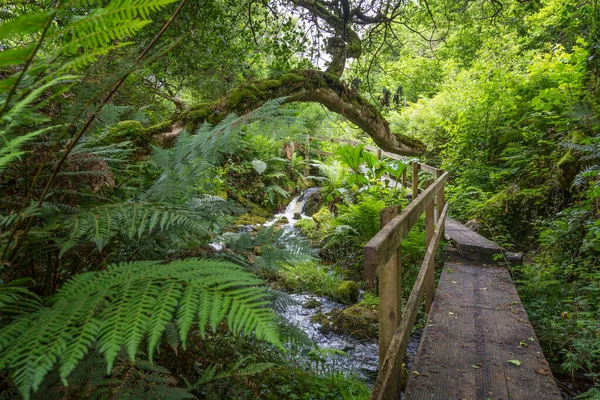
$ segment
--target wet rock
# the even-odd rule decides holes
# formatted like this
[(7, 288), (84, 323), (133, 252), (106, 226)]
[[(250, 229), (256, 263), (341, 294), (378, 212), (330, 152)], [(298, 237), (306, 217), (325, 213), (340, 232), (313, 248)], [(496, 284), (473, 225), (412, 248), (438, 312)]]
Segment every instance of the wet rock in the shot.
[(336, 298), (347, 304), (357, 303), (360, 292), (359, 294), (359, 287), (357, 283), (353, 281), (343, 281), (337, 286), (335, 293)]
[(322, 304), (318, 300), (314, 298), (310, 298), (304, 303), (304, 307), (308, 309), (314, 309), (320, 307)]
[(321, 314), (317, 314), (311, 317), (311, 322), (320, 324), (320, 330), (324, 333), (333, 332), (337, 334), (349, 335), (357, 339), (377, 339), (378, 335), (378, 315), (377, 311), (370, 308), (363, 307), (357, 304), (349, 307), (343, 310), (333, 310), (328, 313)]
[(275, 225), (285, 225), (289, 224), (289, 220), (286, 216), (282, 216), (282, 217), (278, 219), (275, 223)]

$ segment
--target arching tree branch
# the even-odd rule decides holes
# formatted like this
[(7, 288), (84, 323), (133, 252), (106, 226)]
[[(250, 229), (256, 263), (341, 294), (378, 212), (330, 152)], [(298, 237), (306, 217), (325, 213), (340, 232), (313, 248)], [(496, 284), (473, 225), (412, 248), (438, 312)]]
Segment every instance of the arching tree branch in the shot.
[(270, 99), (286, 97), (286, 102), (314, 102), (322, 104), (329, 110), (340, 114), (359, 127), (372, 138), (376, 144), (384, 150), (403, 155), (421, 155), (425, 150), (424, 144), (418, 140), (396, 133), (392, 133), (389, 124), (376, 107), (369, 103), (363, 96), (352, 90), (335, 75), (324, 72), (312, 70), (296, 70), (275, 78), (248, 83), (240, 86), (221, 99), (215, 102), (198, 104), (185, 111), (174, 116), (170, 124), (163, 124), (164, 137), (173, 137), (170, 133), (176, 130), (180, 130), (184, 124), (191, 131), (206, 121), (213, 123), (217, 123), (230, 113), (242, 114), (259, 107)]

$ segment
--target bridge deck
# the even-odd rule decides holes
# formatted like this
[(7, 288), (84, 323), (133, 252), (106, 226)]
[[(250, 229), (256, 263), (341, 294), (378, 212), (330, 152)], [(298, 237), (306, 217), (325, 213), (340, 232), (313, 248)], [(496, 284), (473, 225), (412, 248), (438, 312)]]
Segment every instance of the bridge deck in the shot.
[(462, 399), (561, 400), (561, 396), (514, 285), (506, 268), (477, 266), (448, 261), (444, 267), (433, 305), (415, 362), (407, 384), (405, 399)]

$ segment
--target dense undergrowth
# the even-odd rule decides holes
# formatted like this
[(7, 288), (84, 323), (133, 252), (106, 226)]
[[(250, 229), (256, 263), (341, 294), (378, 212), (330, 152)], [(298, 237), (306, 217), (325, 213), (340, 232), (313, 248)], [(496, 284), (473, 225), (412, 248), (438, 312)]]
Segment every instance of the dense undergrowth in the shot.
[[(241, 115), (228, 115), (225, 101), (241, 83), (250, 95), (253, 82), (276, 86), (291, 69), (310, 77), (321, 63), (320, 51), (335, 48), (333, 39), (321, 47), (320, 31), (309, 28), (297, 3), (215, 0), (174, 4), (174, 0), (98, 1), (5, 2), (0, 7), (0, 361), (1, 398), (175, 398), (366, 399), (369, 387), (357, 376), (339, 372), (330, 362), (330, 349), (321, 349), (277, 314), (291, 303), (286, 292), (308, 292), (333, 299), (349, 307), (315, 318), (323, 329), (373, 340), (377, 333), (377, 289), (363, 280), (363, 245), (379, 230), (379, 212), (387, 206), (408, 204), (406, 187), (380, 179), (385, 175), (398, 181), (412, 159), (381, 160), (361, 147), (306, 140), (308, 135), (370, 141), (363, 130), (316, 104), (287, 104), (291, 98), (274, 99), (239, 110)], [(526, 253), (525, 263), (510, 270), (552, 369), (584, 382), (580, 399), (598, 396), (600, 384), (600, 13), (595, 0), (487, 1), (438, 1), (397, 3), (403, 24), (356, 22), (360, 15), (379, 15), (364, 2), (340, 2), (359, 10), (342, 30), (330, 26), (332, 34), (350, 35), (348, 28), (365, 27), (360, 50), (355, 38), (343, 37), (345, 51), (354, 57), (339, 81), (331, 69), (324, 75), (340, 96), (361, 95), (363, 113), (388, 119), (392, 130), (427, 144), (422, 161), (451, 172), (447, 196), (454, 218), (478, 220), (482, 233), (507, 248)], [(402, 244), (404, 298), (409, 295), (424, 253), (424, 223), (420, 221)], [(296, 227), (301, 236), (282, 228), (282, 221), (269, 227), (262, 225), (307, 187), (320, 187)], [(313, 16), (326, 24), (342, 20), (343, 6), (337, 18), (324, 18), (319, 8)], [(189, 115), (203, 116), (208, 123), (183, 124)], [(426, 316), (421, 312), (416, 327), (423, 327)], [(339, 2), (316, 2), (329, 9)]]

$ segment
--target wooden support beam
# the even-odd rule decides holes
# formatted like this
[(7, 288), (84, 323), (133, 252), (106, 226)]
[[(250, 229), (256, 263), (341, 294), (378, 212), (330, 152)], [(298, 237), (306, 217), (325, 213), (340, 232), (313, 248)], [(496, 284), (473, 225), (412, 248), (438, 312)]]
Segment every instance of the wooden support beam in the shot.
[[(400, 246), (397, 251), (392, 255), (379, 275), (379, 362), (382, 363), (395, 332), (398, 326), (401, 313), (401, 297), (402, 293), (401, 270), (401, 261)], [(399, 214), (400, 206), (394, 206), (382, 210), (380, 214), (380, 225), (382, 228), (390, 222), (395, 217)], [(400, 385), (396, 381), (389, 390), (394, 396), (394, 398), (399, 398), (400, 394)]]
[(437, 192), (443, 189), (444, 185), (448, 178), (448, 173), (444, 173), (439, 179), (421, 193), (421, 195), (411, 202), (402, 212), (383, 228), (365, 245), (364, 250), (365, 259), (364, 263), (365, 279), (370, 280), (374, 279), (397, 249), (401, 242), (407, 235), (410, 230), (418, 220), (420, 216), (424, 211), (426, 206), (433, 200)]
[[(444, 189), (437, 194), (436, 199), (436, 203), (437, 215), (439, 216), (444, 207), (445, 203), (445, 186)], [(440, 169), (439, 168), (436, 175), (436, 179), (438, 179), (443, 175), (444, 171)], [(442, 226), (442, 237), (444, 234), (444, 226)]]
[(384, 151), (382, 151), (382, 155), (388, 158), (396, 160), (401, 160), (403, 159), (402, 156), (400, 156), (396, 154)]
[(420, 167), (420, 169), (426, 172), (432, 174), (436, 179), (437, 175), (438, 169), (434, 167), (424, 164), (419, 163)]
[(407, 184), (407, 167), (405, 167), (403, 172), (402, 175), (402, 184), (403, 188), (406, 188)]
[(415, 201), (418, 195), (419, 190), (418, 185), (418, 179), (419, 163), (415, 161), (413, 161), (412, 166), (412, 201)]
[[(425, 248), (429, 248), (434, 234), (434, 209), (435, 199), (431, 199), (431, 200), (425, 207), (425, 217), (426, 239), (426, 244)], [(433, 267), (427, 270), (431, 272), (426, 276), (425, 292), (426, 296), (425, 309), (426, 313), (429, 313), (431, 306), (433, 302), (434, 288), (434, 282)], [(429, 187), (433, 182), (433, 179), (429, 179), (431, 180), (426, 181), (424, 185), (425, 188)], [(444, 190), (439, 190), (438, 193), (442, 192)]]
[(423, 293), (425, 281), (430, 268), (433, 268), (433, 263), (439, 243), (441, 235), (441, 230), (448, 212), (447, 204), (444, 208), (438, 221), (438, 226), (435, 231), (431, 242), (426, 252), (425, 257), (401, 318), (400, 324), (391, 342), (380, 370), (369, 400), (387, 400), (391, 399), (388, 389), (392, 387), (393, 383), (399, 379), (398, 369), (404, 355), (410, 335), (412, 332)]

